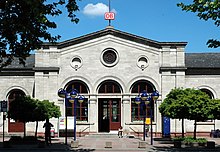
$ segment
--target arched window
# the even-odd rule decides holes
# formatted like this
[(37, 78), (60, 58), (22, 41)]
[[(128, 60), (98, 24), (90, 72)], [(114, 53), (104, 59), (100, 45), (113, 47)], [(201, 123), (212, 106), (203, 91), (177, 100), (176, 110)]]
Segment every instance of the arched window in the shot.
[(98, 93), (121, 93), (120, 85), (116, 82), (114, 81), (106, 81), (102, 83), (98, 91)]
[(25, 94), (22, 90), (16, 89), (14, 89), (10, 91), (8, 95), (8, 98), (9, 102), (14, 100), (18, 97), (25, 96)]
[[(8, 116), (8, 131), (11, 132), (23, 132), (24, 130), (24, 126), (23, 122), (21, 122), (18, 120), (16, 120), (16, 121), (12, 119)], [(17, 98), (23, 96), (25, 96), (25, 94), (22, 90), (18, 89), (14, 89), (10, 91), (7, 96), (9, 104), (9, 112), (10, 110), (10, 103), (14, 101)]]
[(133, 84), (135, 85), (132, 86), (131, 93), (138, 93), (136, 94), (140, 93), (144, 90), (145, 90), (149, 93), (153, 92), (154, 90), (154, 88), (152, 84), (148, 81), (145, 80), (141, 80), (139, 81)]
[[(146, 110), (146, 118), (150, 118), (150, 114), (151, 112), (150, 113), (151, 107), (150, 109), (150, 104), (146, 106), (146, 109), (144, 109), (139, 105), (135, 103), (135, 99), (133, 98), (131, 98), (131, 121), (139, 121), (143, 120), (145, 111), (143, 110)], [(145, 90), (146, 91), (149, 93), (152, 93), (155, 89), (155, 88), (151, 82), (145, 80), (142, 80), (135, 82), (132, 87), (131, 89), (131, 93), (134, 94), (136, 95), (134, 96), (138, 96), (138, 94)], [(153, 119), (154, 121), (154, 104), (152, 104), (152, 107)]]
[[(77, 100), (76, 115), (77, 115), (76, 118), (77, 121), (88, 121), (88, 98), (85, 98), (84, 102), (80, 103)], [(88, 88), (86, 84), (84, 82), (80, 81), (71, 81), (66, 87), (67, 92), (71, 92), (72, 89), (76, 89), (81, 95), (85, 95), (88, 94)], [(67, 110), (67, 116), (74, 116), (74, 104), (69, 102), (68, 101)]]
[(214, 95), (213, 94), (210, 90), (206, 89), (200, 89), (201, 91), (207, 94), (210, 98), (210, 99), (214, 99)]

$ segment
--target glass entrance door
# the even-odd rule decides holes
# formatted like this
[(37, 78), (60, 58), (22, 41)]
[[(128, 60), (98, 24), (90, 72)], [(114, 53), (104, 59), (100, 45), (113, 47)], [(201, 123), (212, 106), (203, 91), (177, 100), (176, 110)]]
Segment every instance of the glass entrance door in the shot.
[(118, 130), (118, 129), (121, 125), (121, 101), (120, 103), (121, 99), (119, 98), (115, 98), (117, 99), (99, 99), (99, 123), (99, 132), (109, 132), (111, 130)]

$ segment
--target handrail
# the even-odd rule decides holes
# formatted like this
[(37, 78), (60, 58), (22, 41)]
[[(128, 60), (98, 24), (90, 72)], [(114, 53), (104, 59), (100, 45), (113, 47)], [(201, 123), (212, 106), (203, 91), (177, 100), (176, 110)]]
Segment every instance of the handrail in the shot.
[(87, 127), (81, 131), (79, 133), (79, 137), (81, 137), (81, 133), (88, 129), (89, 128), (91, 127), (89, 126)]
[(129, 127), (134, 133), (138, 134), (138, 138), (139, 136), (139, 132), (135, 131), (132, 127)]

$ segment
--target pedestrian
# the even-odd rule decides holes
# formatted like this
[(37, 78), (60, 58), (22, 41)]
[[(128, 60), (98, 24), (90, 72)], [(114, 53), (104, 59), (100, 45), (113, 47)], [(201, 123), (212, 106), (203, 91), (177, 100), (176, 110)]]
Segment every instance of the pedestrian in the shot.
[(44, 122), (43, 128), (45, 128), (45, 141), (47, 145), (51, 144), (49, 145), (53, 144), (51, 142), (51, 134), (50, 133), (51, 127), (52, 127), (54, 126), (50, 123), (48, 118), (47, 117), (45, 124)]
[(146, 137), (148, 137), (148, 134), (150, 127), (147, 123), (145, 130), (146, 128)]
[(123, 127), (121, 126), (118, 130), (118, 134), (119, 138), (122, 138), (123, 136)]

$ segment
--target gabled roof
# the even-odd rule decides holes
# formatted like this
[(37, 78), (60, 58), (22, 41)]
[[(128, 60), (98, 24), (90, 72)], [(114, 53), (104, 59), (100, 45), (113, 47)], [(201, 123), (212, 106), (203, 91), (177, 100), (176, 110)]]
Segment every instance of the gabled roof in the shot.
[(108, 35), (112, 35), (120, 38), (135, 42), (146, 45), (158, 48), (162, 48), (162, 46), (169, 46), (174, 48), (178, 46), (184, 46), (184, 48), (187, 44), (187, 42), (160, 42), (152, 40), (139, 36), (124, 32), (117, 30), (110, 26), (105, 29), (95, 32), (89, 34), (76, 38), (61, 42), (55, 43), (44, 43), (43, 46), (44, 49), (48, 49), (50, 45), (51, 46), (55, 46), (59, 49), (65, 48), (66, 47), (84, 42), (97, 38)]

